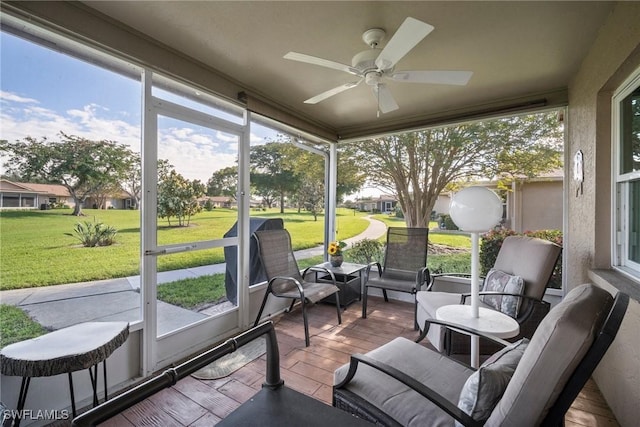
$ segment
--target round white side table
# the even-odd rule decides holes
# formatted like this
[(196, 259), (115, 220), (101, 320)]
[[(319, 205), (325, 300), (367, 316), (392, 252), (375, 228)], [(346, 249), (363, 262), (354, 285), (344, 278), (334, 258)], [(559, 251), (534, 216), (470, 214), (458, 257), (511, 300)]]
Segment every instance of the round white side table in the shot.
[[(490, 334), (500, 338), (510, 338), (516, 336), (519, 332), (519, 325), (517, 321), (509, 316), (496, 310), (479, 307), (479, 317), (473, 317), (472, 314), (471, 306), (457, 304), (443, 306), (437, 309), (436, 314), (436, 319), (476, 330), (480, 332)], [(471, 340), (471, 366), (475, 368), (479, 367), (479, 337), (469, 333)]]

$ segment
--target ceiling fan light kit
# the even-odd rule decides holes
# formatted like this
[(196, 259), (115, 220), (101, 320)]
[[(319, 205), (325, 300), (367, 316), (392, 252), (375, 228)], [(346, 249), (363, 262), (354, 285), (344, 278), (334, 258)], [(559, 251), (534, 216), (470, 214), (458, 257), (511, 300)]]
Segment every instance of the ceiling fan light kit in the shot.
[(295, 52), (289, 52), (283, 57), (287, 59), (317, 65), (345, 72), (361, 78), (355, 82), (350, 82), (324, 92), (304, 101), (309, 104), (316, 104), (342, 92), (357, 86), (364, 80), (367, 85), (371, 86), (378, 105), (378, 112), (387, 113), (398, 109), (399, 107), (384, 79), (402, 83), (415, 83), (461, 85), (466, 85), (473, 73), (469, 71), (402, 71), (394, 73), (395, 65), (411, 50), (435, 28), (430, 25), (408, 16), (382, 50), (378, 46), (385, 37), (387, 32), (377, 27), (363, 32), (362, 39), (371, 48), (360, 52), (353, 56), (351, 66), (329, 60)]

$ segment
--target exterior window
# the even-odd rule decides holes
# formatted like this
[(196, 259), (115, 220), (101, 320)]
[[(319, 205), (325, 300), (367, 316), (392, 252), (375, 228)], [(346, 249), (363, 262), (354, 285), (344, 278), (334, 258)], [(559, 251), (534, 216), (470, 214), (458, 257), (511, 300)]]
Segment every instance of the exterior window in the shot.
[(631, 275), (640, 278), (640, 69), (638, 69), (625, 85), (618, 90), (613, 99), (614, 129), (614, 148), (616, 152), (615, 189), (616, 200), (615, 231), (614, 236), (615, 246), (614, 266)]

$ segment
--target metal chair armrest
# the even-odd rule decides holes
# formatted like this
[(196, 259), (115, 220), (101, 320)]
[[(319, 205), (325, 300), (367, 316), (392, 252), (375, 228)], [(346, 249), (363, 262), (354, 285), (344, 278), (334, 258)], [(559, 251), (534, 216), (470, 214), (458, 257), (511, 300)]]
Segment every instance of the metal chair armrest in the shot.
[(424, 267), (419, 270), (418, 270), (416, 278), (417, 290), (421, 290), (423, 284), (427, 283), (427, 289), (428, 291), (432, 283), (432, 279), (431, 277), (430, 270), (426, 267)]
[(436, 319), (429, 318), (425, 320), (425, 323), (422, 334), (415, 340), (416, 344), (423, 340), (426, 336), (428, 332), (429, 326), (432, 324), (439, 325), (451, 330), (462, 333), (474, 335), (483, 338), (485, 338), (498, 344), (504, 346), (511, 344), (511, 343), (493, 335), (489, 334), (470, 328), (453, 323), (441, 321)]
[(372, 262), (367, 265), (366, 272), (366, 277), (369, 277), (370, 271), (372, 267), (376, 266), (378, 270), (379, 277), (382, 277), (382, 267), (380, 263), (378, 262)]
[(302, 297), (304, 294), (304, 289), (301, 283), (296, 279), (292, 277), (288, 276), (274, 276), (268, 283), (269, 288), (272, 289), (272, 283), (277, 280), (281, 280), (292, 281), (297, 287)]
[(329, 274), (334, 285), (336, 285), (336, 279), (334, 273), (330, 270), (324, 267), (314, 266), (312, 266), (305, 269), (302, 274), (303, 280), (306, 276), (307, 272), (311, 271), (316, 272), (320, 272)]

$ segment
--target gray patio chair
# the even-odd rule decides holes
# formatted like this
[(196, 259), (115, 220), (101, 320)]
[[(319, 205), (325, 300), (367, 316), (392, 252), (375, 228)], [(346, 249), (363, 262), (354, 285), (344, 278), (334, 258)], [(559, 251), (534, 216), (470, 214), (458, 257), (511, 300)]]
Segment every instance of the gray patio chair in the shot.
[[(309, 267), (301, 274), (292, 250), (290, 235), (287, 230), (269, 230), (257, 231), (253, 234), (257, 240), (261, 261), (268, 279), (268, 285), (262, 303), (253, 326), (257, 326), (260, 320), (268, 298), (271, 293), (276, 297), (291, 299), (290, 312), (296, 301), (300, 300), (304, 324), (306, 346), (310, 346), (310, 341), (306, 308), (307, 304), (313, 304), (331, 295), (335, 295), (335, 300), (338, 319), (338, 324), (341, 324), (341, 316), (339, 300), (339, 289), (336, 285), (335, 277), (330, 270), (319, 267)], [(310, 281), (305, 279), (307, 273), (313, 271), (320, 271), (331, 277), (332, 283), (324, 282), (323, 283)]]
[[(369, 287), (382, 289), (384, 300), (388, 302), (387, 290), (409, 293), (413, 295), (430, 281), (429, 271), (426, 267), (428, 242), (428, 228), (421, 228), (389, 227), (387, 231), (385, 253), (383, 265), (376, 262), (369, 264), (366, 273), (366, 282), (363, 290), (362, 301), (362, 318), (367, 318), (367, 300)], [(372, 276), (372, 266), (377, 268), (377, 276)], [(418, 329), (417, 320), (414, 313), (415, 329)]]
[[(530, 341), (525, 338), (515, 343), (494, 339), (505, 347), (484, 363), (477, 371), (440, 353), (401, 337), (394, 340), (364, 355), (353, 355), (350, 362), (334, 372), (333, 405), (379, 425), (396, 426), (451, 426), (456, 425), (475, 426), (562, 426), (565, 414), (607, 350), (617, 333), (627, 308), (629, 297), (620, 291), (614, 299), (607, 291), (588, 283), (573, 289), (542, 321)], [(434, 324), (455, 328), (455, 325), (434, 321)]]
[[(561, 252), (561, 247), (546, 240), (523, 236), (510, 236), (505, 238), (500, 249), (492, 270), (485, 280), (480, 293), (481, 298), (479, 303), (481, 307), (499, 310), (516, 319), (520, 326), (520, 334), (508, 340), (513, 342), (523, 338), (531, 338), (541, 320), (549, 311), (550, 305), (542, 299)], [(444, 305), (457, 304), (470, 304), (470, 294), (462, 294), (454, 292), (446, 292), (446, 288), (437, 288), (435, 282), (430, 284), (428, 291), (418, 292), (416, 296), (417, 322), (423, 333), (435, 348), (448, 354), (470, 354), (470, 341), (468, 336), (450, 330), (446, 331), (437, 325), (432, 325), (425, 330), (425, 320), (431, 318), (436, 318), (436, 310)], [(499, 347), (490, 341), (481, 339), (480, 354), (488, 355), (497, 351)], [(502, 284), (507, 284), (501, 292), (488, 290), (494, 286), (500, 288)], [(444, 290), (438, 293), (435, 289)], [(443, 276), (452, 276), (448, 273)]]

